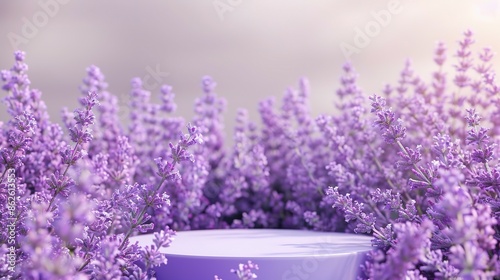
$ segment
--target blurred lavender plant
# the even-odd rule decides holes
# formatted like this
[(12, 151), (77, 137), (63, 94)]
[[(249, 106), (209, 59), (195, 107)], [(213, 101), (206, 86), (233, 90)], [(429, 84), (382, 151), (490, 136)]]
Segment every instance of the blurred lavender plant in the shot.
[[(446, 58), (446, 49), (442, 42), (437, 45), (435, 60), (439, 68), (433, 75), (432, 87), (427, 86), (424, 81), (413, 73), (410, 62), (406, 62), (398, 87), (386, 86), (382, 94), (369, 97), (374, 128), (366, 127), (366, 130), (379, 130), (383, 141), (375, 140), (371, 146), (377, 145), (378, 155), (371, 160), (365, 160), (364, 165), (374, 165), (386, 181), (363, 185), (367, 192), (372, 193), (369, 198), (356, 195), (357, 189), (354, 184), (343, 190), (339, 186), (328, 190), (328, 194), (334, 201), (334, 207), (343, 211), (347, 222), (353, 226), (355, 232), (373, 234), (375, 248), (364, 267), (365, 277), (372, 279), (491, 279), (500, 276), (499, 263), (499, 213), (500, 190), (496, 182), (498, 167), (496, 157), (498, 136), (486, 127), (495, 127), (494, 118), (482, 120), (477, 110), (486, 115), (494, 114), (498, 109), (498, 85), (493, 81), (494, 73), (490, 62), (492, 55), (488, 48), (479, 53), (477, 62), (473, 59), (471, 46), (474, 42), (470, 31), (466, 31), (456, 54), (458, 62), (454, 66), (456, 72), (452, 86), (447, 86), (443, 68)], [(358, 169), (359, 173), (367, 173), (362, 169)]]
[[(231, 273), (235, 273), (239, 280), (249, 280), (256, 279), (258, 278), (254, 271), (259, 269), (258, 265), (253, 263), (250, 261), (248, 261), (247, 264), (239, 264), (238, 269), (230, 269)], [(224, 279), (220, 278), (216, 275), (215, 274), (214, 279), (215, 280), (222, 280)]]
[[(8, 123), (2, 124), (0, 148), (1, 155), (0, 200), (2, 207), (15, 203), (10, 207), (13, 211), (0, 213), (0, 242), (2, 263), (0, 277), (11, 277), (21, 279), (113, 279), (126, 277), (133, 279), (148, 279), (154, 267), (167, 262), (164, 255), (159, 252), (159, 248), (169, 246), (174, 233), (166, 223), (158, 223), (153, 217), (155, 209), (166, 209), (171, 202), (164, 186), (169, 182), (181, 180), (181, 175), (188, 166), (185, 162), (194, 160), (189, 151), (191, 146), (201, 143), (201, 137), (194, 126), (188, 125), (188, 135), (174, 135), (181, 130), (173, 130), (169, 139), (162, 139), (160, 150), (144, 150), (145, 155), (157, 158), (155, 168), (146, 169), (145, 177), (137, 176), (137, 172), (142, 170), (139, 164), (142, 154), (136, 151), (129, 141), (135, 130), (127, 134), (117, 122), (114, 96), (107, 92), (104, 77), (96, 66), (90, 67), (81, 89), (84, 95), (80, 100), (81, 108), (71, 113), (63, 109), (63, 121), (68, 131), (66, 135), (58, 124), (50, 123), (40, 92), (31, 88), (26, 74), (27, 66), (24, 61), (24, 53), (17, 51), (15, 55), (16, 62), (12, 69), (0, 72), (7, 96), (3, 99), (12, 118)], [(129, 242), (129, 236), (150, 231), (157, 231), (154, 246), (143, 248)], [(155, 113), (156, 107), (150, 106), (139, 120), (145, 122)], [(100, 102), (98, 122), (93, 111)], [(145, 263), (142, 269), (137, 263), (138, 259)], [(158, 147), (160, 141), (156, 143), (150, 147)], [(92, 128), (97, 132), (94, 139)], [(133, 94), (141, 90), (134, 88)], [(144, 180), (139, 183), (136, 176)], [(153, 129), (141, 123), (147, 129)]]
[[(118, 122), (116, 97), (107, 91), (104, 76), (96, 66), (89, 67), (82, 86), (81, 108), (72, 113), (63, 109), (63, 120), (68, 134), (57, 124), (50, 122), (39, 91), (31, 89), (23, 52), (16, 52), (14, 67), (0, 73), (7, 96), (4, 100), (12, 120), (0, 124), (0, 206), (8, 202), (8, 170), (15, 170), (16, 198), (16, 270), (12, 273), (7, 265), (0, 266), (0, 277), (10, 275), (23, 278), (98, 279), (118, 278), (145, 279), (152, 276), (154, 267), (167, 261), (158, 249), (169, 245), (176, 230), (224, 228), (289, 228), (349, 232), (372, 235), (374, 248), (363, 265), (361, 278), (378, 279), (500, 279), (500, 180), (499, 145), (500, 85), (496, 82), (492, 64), (493, 52), (486, 47), (474, 57), (472, 32), (466, 31), (455, 54), (456, 61), (450, 70), (447, 63), (447, 47), (438, 42), (433, 59), (437, 66), (428, 82), (413, 71), (411, 61), (407, 60), (396, 84), (385, 86), (378, 95), (366, 96), (357, 83), (358, 76), (350, 63), (344, 65), (335, 105), (338, 113), (313, 117), (308, 107), (309, 86), (307, 79), (301, 79), (298, 88), (286, 89), (280, 108), (274, 98), (266, 99), (259, 104), (261, 128), (249, 121), (247, 110), (239, 110), (232, 149), (224, 149), (222, 124), (225, 101), (215, 93), (216, 82), (209, 76), (202, 78), (202, 96), (196, 100), (193, 125), (187, 124), (188, 134), (181, 134), (186, 121), (174, 115), (176, 107), (172, 88), (166, 84), (160, 88), (161, 104), (153, 104), (140, 79), (134, 78), (131, 83), (130, 123), (127, 129)], [(9, 235), (6, 214), (0, 212), (0, 257), (7, 258)], [(155, 245), (143, 248), (129, 242), (130, 235), (155, 232)], [(241, 279), (254, 279), (256, 266), (249, 262), (233, 272)], [(144, 260), (142, 268), (136, 263)], [(49, 244), (50, 250), (41, 250)]]

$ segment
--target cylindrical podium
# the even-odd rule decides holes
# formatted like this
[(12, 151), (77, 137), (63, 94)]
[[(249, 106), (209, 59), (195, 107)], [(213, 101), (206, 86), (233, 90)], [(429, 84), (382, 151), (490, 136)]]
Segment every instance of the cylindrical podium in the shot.
[[(359, 272), (359, 268), (365, 257), (367, 252), (371, 250), (371, 237), (367, 236), (341, 233), (318, 232), (299, 230), (260, 229), (226, 229), (222, 230), (199, 230), (178, 232), (171, 246), (162, 250), (168, 258), (168, 264), (155, 269), (157, 279), (180, 280), (212, 280), (216, 274), (224, 280), (238, 279), (230, 270), (237, 268), (240, 263), (246, 263), (250, 260), (260, 268), (256, 271), (259, 280), (341, 280), (356, 279)], [(130, 240), (134, 242), (138, 241), (141, 246), (153, 244), (152, 240), (153, 236), (148, 234), (134, 237)]]

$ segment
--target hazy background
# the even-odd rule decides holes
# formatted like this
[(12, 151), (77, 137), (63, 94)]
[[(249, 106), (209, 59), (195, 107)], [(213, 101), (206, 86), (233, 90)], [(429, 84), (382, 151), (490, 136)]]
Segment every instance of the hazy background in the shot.
[[(199, 0), (99, 1), (52, 0), (32, 1), (0, 1), (0, 69), (11, 68), (15, 47), (26, 51), (32, 85), (42, 91), (53, 120), (58, 120), (61, 106), (77, 107), (78, 88), (85, 73), (85, 68), (92, 64), (99, 66), (106, 76), (110, 91), (119, 97), (122, 105), (128, 103), (129, 83), (132, 77), (147, 77), (156, 67), (165, 74), (151, 80), (149, 89), (156, 95), (162, 82), (172, 85), (179, 105), (178, 114), (188, 118), (192, 117), (193, 99), (201, 94), (200, 80), (203, 75), (210, 74), (218, 82), (217, 93), (228, 100), (226, 122), (230, 128), (238, 107), (249, 108), (252, 119), (259, 120), (256, 111), (258, 101), (269, 95), (280, 97), (288, 86), (295, 86), (301, 76), (309, 77), (312, 90), (311, 103), (314, 114), (330, 112), (342, 65), (346, 59), (340, 47), (343, 42), (356, 47), (354, 40), (357, 28), (363, 30), (375, 21), (373, 13), (388, 9), (389, 0), (313, 0), (237, 0), (203, 1)], [(491, 46), (495, 51), (500, 51), (500, 0), (444, 0), (434, 1), (400, 0), (398, 12), (378, 30), (372, 28), (373, 33), (368, 46), (363, 46), (350, 58), (360, 75), (360, 84), (369, 94), (379, 91), (384, 83), (397, 81), (398, 73), (407, 57), (412, 58), (417, 72), (428, 78), (433, 68), (432, 53), (437, 41), (442, 39), (452, 51), (464, 30), (470, 28), (475, 32), (476, 47)], [(2, 104), (0, 119), (5, 121), (7, 117)], [(494, 58), (498, 69), (500, 58)], [(22, 36), (25, 40), (14, 42)]]

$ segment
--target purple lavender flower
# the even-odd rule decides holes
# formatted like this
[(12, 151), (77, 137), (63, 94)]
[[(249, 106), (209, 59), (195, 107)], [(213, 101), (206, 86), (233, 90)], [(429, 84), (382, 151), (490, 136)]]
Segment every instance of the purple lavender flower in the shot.
[(201, 134), (204, 135), (205, 149), (204, 154), (209, 160), (211, 166), (216, 167), (223, 156), (223, 133), (222, 114), (226, 106), (226, 100), (218, 97), (214, 90), (217, 84), (211, 77), (205, 76), (202, 80), (202, 87), (204, 94), (203, 96), (195, 100), (195, 117), (193, 121), (194, 125), (199, 128)]
[[(181, 132), (187, 121), (174, 115), (176, 108), (172, 87), (164, 84), (159, 91), (161, 103), (155, 104), (139, 78), (132, 79), (129, 130), (121, 129), (117, 98), (108, 92), (104, 76), (96, 66), (89, 67), (82, 86), (81, 108), (73, 112), (62, 111), (67, 133), (58, 125), (50, 122), (40, 91), (31, 88), (23, 53), (16, 51), (14, 67), (0, 73), (10, 121), (0, 123), (0, 206), (10, 206), (7, 212), (0, 212), (0, 257), (15, 255), (16, 271), (0, 263), (0, 277), (76, 279), (154, 278), (154, 267), (167, 263), (159, 248), (168, 247), (176, 230), (215, 228), (295, 228), (328, 231), (341, 231), (372, 235), (374, 248), (363, 267), (364, 278), (376, 279), (493, 279), (499, 275), (500, 167), (497, 156), (500, 103), (497, 95), (500, 91), (494, 72), (492, 50), (486, 47), (475, 53), (473, 33), (466, 30), (455, 54), (452, 71), (448, 72), (448, 50), (442, 42), (436, 46), (433, 59), (437, 67), (427, 81), (414, 70), (408, 59), (395, 84), (386, 84), (379, 95), (367, 97), (357, 83), (358, 76), (351, 64), (345, 64), (336, 95), (337, 113), (313, 117), (308, 105), (310, 92), (308, 80), (301, 79), (297, 88), (288, 87), (279, 105), (271, 98), (259, 103), (261, 128), (249, 121), (246, 110), (238, 111), (233, 146), (229, 151), (224, 148), (222, 117), (226, 102), (214, 93), (216, 83), (208, 76), (202, 79), (203, 96), (196, 100), (193, 127), (188, 123), (186, 135)], [(129, 242), (131, 235), (155, 232), (154, 245), (143, 248)], [(254, 279), (257, 266), (250, 262), (232, 271), (241, 279)], [(14, 221), (16, 239), (10, 242), (7, 221), (10, 217)], [(14, 195), (17, 207), (8, 204)], [(137, 264), (142, 259), (144, 268)]]
[(395, 246), (388, 251), (387, 253), (385, 262), (376, 264), (371, 272), (370, 278), (377, 279), (403, 279), (406, 277), (414, 277), (416, 265), (421, 258), (423, 258), (425, 245), (428, 241), (431, 235), (432, 227), (432, 223), (426, 220), (419, 225), (416, 225), (409, 222), (402, 224), (396, 224), (395, 229), (397, 236), (396, 240), (394, 240)]
[(82, 146), (92, 140), (91, 132), (88, 127), (94, 123), (94, 115), (92, 111), (93, 107), (98, 104), (96, 93), (89, 92), (86, 97), (79, 99), (83, 107), (84, 108), (75, 110), (75, 114), (74, 118), (75, 122), (72, 127), (68, 127), (70, 134), (71, 140), (75, 143), (74, 148), (68, 145), (65, 150), (61, 151), (62, 163), (65, 165), (64, 170), (55, 170), (49, 183), (52, 197), (50, 201), (47, 209), (50, 210), (55, 200), (59, 194), (68, 195), (68, 189), (72, 184), (72, 179), (67, 176), (67, 172), (71, 166), (75, 165), (77, 161), (86, 155), (86, 151), (82, 149)]
[(258, 278), (256, 274), (255, 274), (253, 270), (257, 270), (259, 269), (258, 265), (253, 263), (253, 262), (249, 260), (247, 264), (239, 264), (238, 269), (232, 269), (231, 272), (237, 275), (238, 279), (243, 280), (249, 280)]

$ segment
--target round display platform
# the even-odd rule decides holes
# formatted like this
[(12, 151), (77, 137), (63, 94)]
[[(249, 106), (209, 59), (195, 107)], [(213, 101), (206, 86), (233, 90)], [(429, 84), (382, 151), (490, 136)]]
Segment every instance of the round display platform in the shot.
[[(249, 259), (260, 267), (256, 272), (259, 280), (341, 280), (356, 279), (359, 272), (359, 268), (365, 257), (367, 252), (371, 250), (371, 237), (353, 234), (318, 232), (298, 230), (258, 229), (226, 229), (222, 230), (202, 230), (178, 232), (170, 247), (162, 249), (168, 260), (168, 264), (156, 269), (157, 279), (180, 280), (213, 280), (215, 274), (224, 280), (236, 280), (237, 276), (229, 271), (236, 268), (241, 263), (246, 263)], [(141, 246), (153, 244), (152, 234), (131, 237), (132, 242), (138, 242)]]

